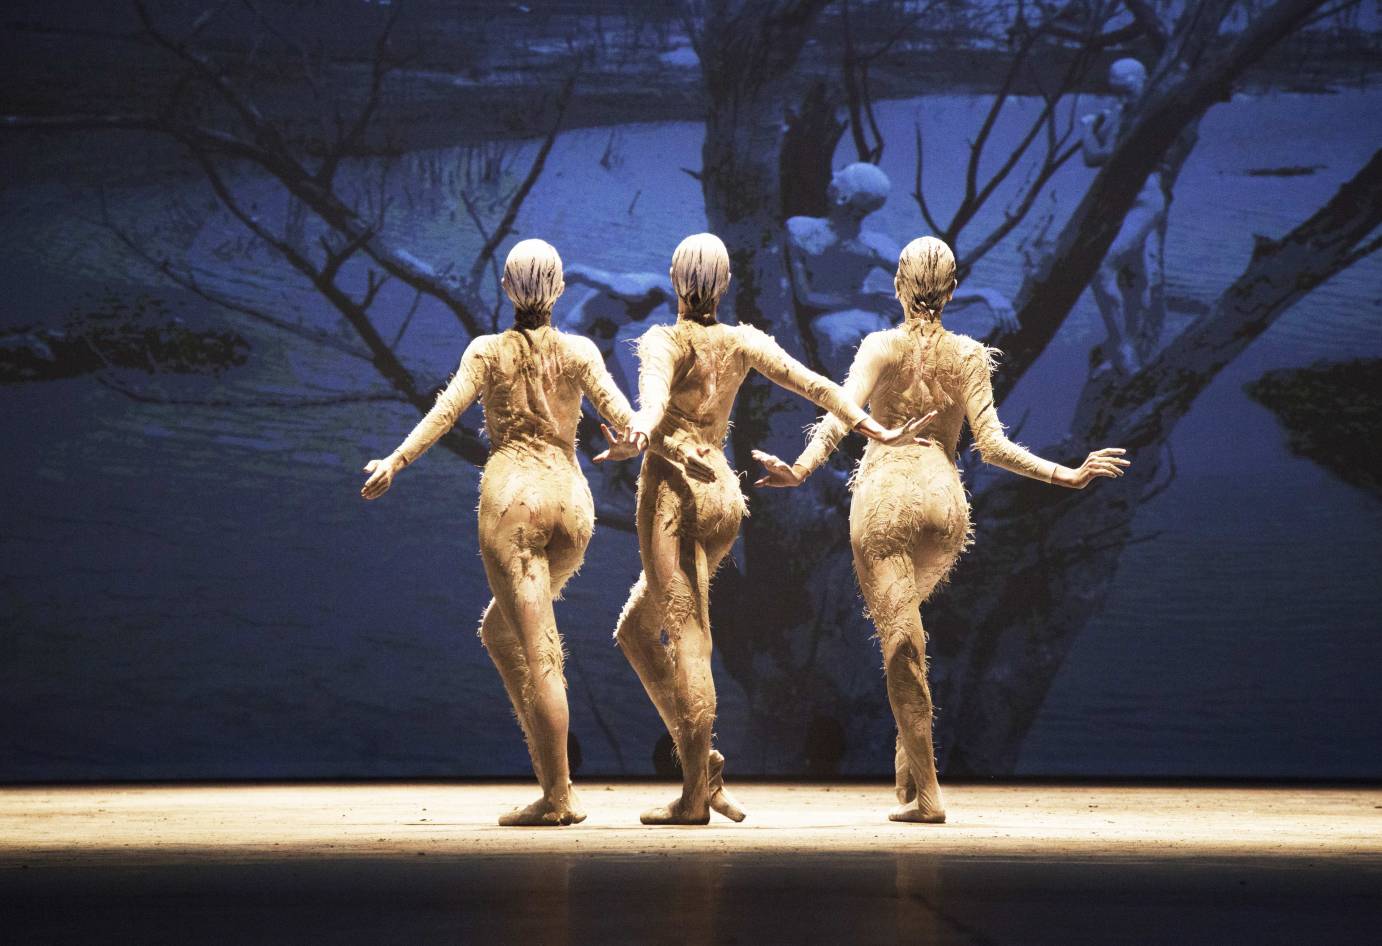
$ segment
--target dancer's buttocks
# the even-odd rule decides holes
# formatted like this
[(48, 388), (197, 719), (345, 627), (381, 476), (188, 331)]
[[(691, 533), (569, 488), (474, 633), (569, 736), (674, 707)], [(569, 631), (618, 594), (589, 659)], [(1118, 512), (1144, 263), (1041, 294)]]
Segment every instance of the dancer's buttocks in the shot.
[(855, 550), (875, 560), (899, 554), (954, 561), (965, 545), (969, 525), (968, 506), (957, 469), (942, 449), (934, 445), (920, 445), (868, 451), (854, 478), (851, 511), (851, 539)]
[(745, 502), (739, 483), (719, 447), (713, 447), (705, 458), (715, 470), (715, 477), (710, 483), (690, 478), (677, 466), (662, 457), (649, 453), (645, 461), (644, 487), (640, 490), (640, 502), (651, 502), (659, 526), (711, 547), (733, 540), (745, 514)]
[(555, 448), (544, 450), (497, 449), (486, 465), (481, 484), (479, 510), (481, 545), (516, 546), (535, 551), (554, 545), (570, 546), (582, 551), (590, 540), (594, 524), (593, 500), (587, 483), (573, 457)]

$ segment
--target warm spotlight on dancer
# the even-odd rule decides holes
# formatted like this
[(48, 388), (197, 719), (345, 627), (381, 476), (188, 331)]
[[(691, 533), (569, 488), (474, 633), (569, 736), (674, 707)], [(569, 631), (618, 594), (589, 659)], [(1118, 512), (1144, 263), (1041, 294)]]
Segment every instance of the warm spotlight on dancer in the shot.
[[(745, 814), (723, 786), (724, 759), (710, 747), (717, 700), (711, 674), (710, 578), (735, 541), (745, 509), (744, 496), (722, 449), (735, 397), (750, 369), (829, 410), (843, 431), (853, 429), (887, 445), (914, 440), (920, 421), (900, 421), (897, 429), (883, 429), (836, 385), (793, 360), (770, 336), (750, 325), (724, 325), (717, 320), (717, 307), (730, 282), (729, 258), (724, 244), (712, 234), (696, 234), (681, 242), (672, 258), (671, 279), (679, 304), (676, 324), (651, 328), (640, 338), (639, 409), (630, 423), (623, 444), (649, 448), (638, 487), (637, 522), (643, 569), (619, 620), (615, 638), (639, 676), (675, 742), (683, 770), (683, 791), (672, 804), (642, 813), (646, 824), (706, 824), (712, 809), (738, 822)], [(657, 453), (675, 448), (690, 461), (676, 466)]]
[[(493, 596), (482, 618), (481, 639), (500, 674), (525, 737), (543, 794), (539, 800), (500, 818), (503, 825), (568, 825), (586, 818), (570, 782), (567, 752), (568, 716), (561, 640), (551, 603), (580, 566), (595, 523), (592, 496), (577, 461), (574, 445), (582, 394), (617, 428), (623, 429), (632, 410), (615, 384), (593, 342), (555, 330), (550, 323), (552, 306), (564, 289), (561, 260), (552, 245), (533, 239), (518, 242), (507, 257), (501, 285), (516, 309), (509, 331), (475, 338), (466, 349), (456, 374), (427, 415), (387, 459), (370, 461), (362, 496), (369, 501), (385, 494), (396, 475), (443, 436), (478, 396), (482, 401), (492, 450), (481, 481), (478, 535), (481, 555)], [(629, 449), (601, 455), (616, 459), (636, 453)]]
[[(908, 243), (899, 259), (894, 286), (906, 318), (899, 327), (870, 334), (862, 342), (843, 387), (851, 400), (868, 406), (884, 424), (920, 415), (929, 420), (928, 439), (887, 451), (868, 444), (854, 477), (850, 521), (851, 544), (858, 579), (882, 646), (889, 699), (899, 732), (896, 759), (899, 806), (889, 815), (893, 821), (944, 822), (932, 743), (932, 703), (926, 675), (925, 637), (918, 609), (951, 569), (969, 539), (968, 503), (954, 459), (961, 425), (967, 419), (984, 461), (1041, 481), (1081, 489), (1097, 477), (1118, 477), (1129, 464), (1118, 448), (1096, 450), (1075, 470), (1039, 458), (1005, 438), (997, 416), (990, 380), (992, 352), (976, 340), (944, 330), (940, 316), (957, 287), (955, 259), (947, 244), (929, 236)], [(767, 472), (757, 486), (796, 487), (825, 461), (847, 430), (834, 416), (825, 417), (798, 461), (790, 466), (773, 455), (754, 451)]]

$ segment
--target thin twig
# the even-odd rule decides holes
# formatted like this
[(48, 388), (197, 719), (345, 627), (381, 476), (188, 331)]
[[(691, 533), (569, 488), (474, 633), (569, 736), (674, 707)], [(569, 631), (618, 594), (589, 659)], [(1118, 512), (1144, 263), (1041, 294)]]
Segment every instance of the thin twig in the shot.
[(472, 286), (476, 284), (481, 273), (502, 242), (512, 231), (515, 220), (525, 200), (540, 176), (557, 137), (572, 96), (579, 73), (578, 67), (569, 75), (557, 99), (555, 118), (535, 156), (526, 176), (510, 201), (504, 215), (481, 249), (470, 269), (469, 280)]

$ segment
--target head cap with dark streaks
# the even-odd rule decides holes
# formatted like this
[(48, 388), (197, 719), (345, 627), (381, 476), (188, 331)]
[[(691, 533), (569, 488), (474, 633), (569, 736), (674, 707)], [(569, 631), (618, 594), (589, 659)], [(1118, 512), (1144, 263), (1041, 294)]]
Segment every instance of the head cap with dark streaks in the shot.
[(673, 255), (670, 273), (674, 291), (688, 314), (700, 321), (713, 320), (716, 309), (730, 282), (730, 268), (728, 252), (723, 242), (715, 234), (699, 233), (685, 238), (678, 246)]
[(564, 290), (563, 267), (560, 256), (552, 245), (540, 239), (525, 239), (516, 244), (510, 251), (506, 259), (502, 281), (504, 291), (515, 307), (515, 324), (521, 328), (533, 328), (549, 322), (554, 303)]
[(932, 320), (938, 318), (956, 286), (956, 261), (952, 250), (944, 241), (932, 236), (923, 236), (911, 241), (900, 253), (895, 281), (897, 296), (903, 304), (908, 319)]

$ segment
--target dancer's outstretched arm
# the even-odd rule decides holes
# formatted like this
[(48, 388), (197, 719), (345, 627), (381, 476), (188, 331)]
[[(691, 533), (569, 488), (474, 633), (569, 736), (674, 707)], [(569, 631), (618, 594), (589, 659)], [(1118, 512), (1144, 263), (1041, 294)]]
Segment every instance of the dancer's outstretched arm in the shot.
[(832, 416), (870, 439), (891, 445), (914, 441), (923, 422), (915, 418), (898, 428), (884, 428), (838, 385), (804, 366), (785, 351), (773, 337), (750, 325), (741, 325), (739, 329), (741, 341), (752, 367), (783, 388), (806, 398), (830, 412)]
[(739, 331), (742, 344), (752, 367), (776, 384), (815, 403), (852, 429), (863, 423), (869, 415), (837, 385), (807, 368), (785, 351), (772, 336), (751, 325), (740, 325)]
[(601, 425), (612, 447), (595, 458), (595, 462), (626, 459), (635, 454), (618, 450), (618, 437), (609, 435), (626, 430), (633, 411), (628, 400), (612, 378), (596, 345), (584, 336), (568, 335), (570, 350), (574, 356), (576, 379), (583, 392), (602, 418), (614, 427), (613, 432), (605, 423)]
[[(789, 465), (774, 455), (755, 450), (752, 455), (765, 467), (765, 475), (755, 482), (755, 486), (790, 487), (799, 485), (829, 457), (849, 430), (845, 423), (833, 414), (826, 414), (816, 425), (810, 442), (795, 462)], [(844, 395), (855, 404), (866, 405), (871, 399), (877, 383), (889, 360), (888, 346), (882, 335), (874, 334), (866, 337), (860, 345), (843, 386)], [(925, 426), (935, 415), (934, 411), (919, 420), (918, 429)], [(924, 438), (917, 437), (917, 442), (925, 442)]]
[(653, 326), (637, 340), (637, 352), (639, 363), (638, 383), (639, 409), (634, 413), (624, 438), (635, 442), (642, 448), (647, 446), (652, 433), (661, 422), (671, 395), (671, 386), (675, 371), (678, 349), (672, 332), (663, 326)]
[(997, 416), (991, 382), (993, 363), (989, 349), (978, 345), (965, 360), (962, 377), (962, 391), (966, 415), (978, 449), (984, 461), (1027, 477), (1072, 488), (1082, 488), (1096, 477), (1103, 476), (1112, 477), (1121, 476), (1129, 461), (1121, 458), (1125, 451), (1120, 448), (1108, 448), (1092, 452), (1079, 469), (1072, 469), (1038, 457), (1007, 438)]
[(388, 491), (396, 474), (423, 454), (453, 427), (459, 418), (475, 401), (484, 384), (486, 368), (485, 352), (489, 344), (489, 336), (482, 336), (471, 341), (461, 359), (459, 367), (447, 386), (439, 395), (434, 405), (393, 453), (388, 458), (371, 460), (363, 469), (370, 474), (360, 493), (364, 499), (374, 500)]

